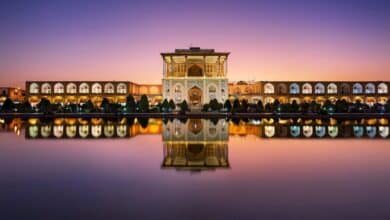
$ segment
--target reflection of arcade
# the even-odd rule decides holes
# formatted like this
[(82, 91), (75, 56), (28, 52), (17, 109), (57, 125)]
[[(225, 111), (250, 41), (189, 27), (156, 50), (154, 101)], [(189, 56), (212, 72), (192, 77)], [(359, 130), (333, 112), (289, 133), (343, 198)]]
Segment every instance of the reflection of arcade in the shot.
[(53, 121), (41, 122), (37, 119), (30, 119), (26, 128), (26, 138), (30, 139), (49, 138), (67, 138), (71, 139), (76, 138), (84, 139), (93, 138), (93, 139), (100, 138), (126, 138), (144, 134), (161, 134), (161, 120), (150, 119), (147, 127), (143, 127), (138, 120), (131, 121), (125, 119), (118, 121), (108, 121), (100, 119), (93, 119), (89, 120), (69, 118), (67, 119), (54, 119)]
[(178, 119), (163, 125), (164, 157), (162, 168), (174, 168), (177, 170), (189, 170), (193, 171), (214, 170), (217, 168), (229, 168), (228, 153), (228, 123), (224, 120), (219, 120), (218, 122), (214, 123), (210, 121), (198, 119), (191, 119), (184, 123), (182, 123)]

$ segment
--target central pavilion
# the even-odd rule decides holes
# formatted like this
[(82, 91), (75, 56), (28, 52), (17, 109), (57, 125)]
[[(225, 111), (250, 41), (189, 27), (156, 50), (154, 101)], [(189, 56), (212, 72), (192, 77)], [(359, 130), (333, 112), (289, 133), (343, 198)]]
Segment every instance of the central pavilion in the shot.
[(163, 60), (163, 77), (162, 81), (163, 99), (172, 100), (177, 104), (178, 104), (186, 100), (191, 110), (200, 110), (204, 104), (208, 103), (214, 99), (223, 104), (228, 98), (227, 60), (229, 53), (227, 52), (217, 52), (213, 49), (202, 49), (198, 47), (192, 47), (188, 49), (177, 49), (172, 53), (161, 53)]

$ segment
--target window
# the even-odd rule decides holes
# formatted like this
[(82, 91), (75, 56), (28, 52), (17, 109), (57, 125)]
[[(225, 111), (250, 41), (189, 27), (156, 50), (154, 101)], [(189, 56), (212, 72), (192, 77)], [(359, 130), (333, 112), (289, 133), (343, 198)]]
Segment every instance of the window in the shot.
[(85, 94), (89, 93), (89, 85), (86, 83), (82, 83), (79, 87), (79, 92), (83, 94)]
[(51, 92), (51, 85), (48, 83), (44, 83), (41, 88), (41, 92), (44, 94), (50, 94)]
[(324, 84), (320, 83), (317, 83), (315, 86), (315, 94), (324, 94), (325, 92), (325, 88)]
[(117, 93), (122, 94), (126, 94), (127, 93), (127, 89), (126, 86), (127, 88), (126, 84), (122, 83), (119, 83), (117, 86)]
[(64, 85), (61, 83), (56, 83), (54, 86), (54, 93), (59, 94), (65, 93), (64, 92)]
[(101, 84), (97, 83), (94, 83), (92, 86), (92, 93), (94, 94), (98, 94), (102, 93), (102, 88)]
[(273, 94), (274, 92), (274, 86), (270, 83), (266, 83), (264, 86), (264, 93), (267, 94)]
[(337, 94), (337, 85), (334, 83), (330, 83), (327, 87), (327, 93), (330, 94)]
[(30, 92), (31, 94), (35, 94), (39, 93), (39, 87), (37, 83), (32, 83), (30, 86)]
[(105, 83), (104, 89), (104, 93), (111, 94), (115, 93), (114, 92), (114, 85), (111, 83), (107, 83), (106, 85)]
[(69, 83), (67, 86), (66, 90), (68, 94), (76, 94), (77, 92), (77, 88), (76, 84), (72, 83)]
[(298, 84), (297, 83), (293, 83), (289, 86), (290, 94), (298, 94), (300, 93), (300, 89)]
[(302, 87), (302, 93), (305, 94), (311, 94), (312, 92), (312, 88), (311, 84), (307, 83), (305, 83)]
[(352, 88), (353, 94), (362, 94), (363, 92), (363, 86), (359, 83), (355, 83), (353, 86), (353, 90)]

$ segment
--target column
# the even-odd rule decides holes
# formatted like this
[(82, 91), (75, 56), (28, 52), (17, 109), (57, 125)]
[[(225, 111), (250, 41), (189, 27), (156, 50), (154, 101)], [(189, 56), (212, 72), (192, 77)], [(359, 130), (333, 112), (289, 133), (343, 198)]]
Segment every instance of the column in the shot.
[(189, 77), (188, 76), (188, 64), (187, 55), (185, 55), (185, 78)]
[(174, 65), (173, 56), (170, 56), (171, 62), (171, 75), (174, 76), (175, 76), (174, 73), (175, 73), (174, 69)]
[(218, 66), (218, 70), (217, 68), (218, 76), (221, 77), (222, 75), (221, 70), (220, 57), (219, 55), (218, 57), (218, 62), (217, 60)]
[(203, 76), (205, 79), (206, 73), (206, 56), (203, 56), (203, 68), (204, 66), (203, 71)]

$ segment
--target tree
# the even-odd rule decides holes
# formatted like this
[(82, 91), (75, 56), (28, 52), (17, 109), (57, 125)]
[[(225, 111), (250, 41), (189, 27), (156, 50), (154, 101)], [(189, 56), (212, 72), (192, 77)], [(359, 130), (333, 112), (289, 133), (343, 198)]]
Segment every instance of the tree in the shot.
[(222, 108), (222, 104), (219, 103), (217, 99), (212, 99), (211, 101), (210, 99), (209, 107), (210, 107), (212, 111), (218, 111)]
[(390, 113), (390, 98), (385, 105), (385, 109), (386, 113)]
[(257, 103), (257, 110), (256, 108), (257, 112), (259, 112), (260, 113), (264, 111), (264, 107), (262, 102), (260, 99)]
[(309, 109), (310, 105), (306, 102), (304, 102), (300, 104), (301, 113), (308, 113), (309, 111)]
[(94, 106), (91, 100), (88, 100), (82, 107), (84, 113), (88, 113), (93, 112), (94, 108)]
[(37, 106), (39, 111), (39, 112), (47, 114), (48, 113), (49, 113), (51, 106), (51, 104), (49, 100), (45, 98), (42, 98), (40, 102), (39, 102)]
[(174, 111), (176, 108), (176, 106), (173, 100), (171, 99), (169, 102), (169, 108), (172, 110), (170, 111)]
[(187, 103), (185, 99), (180, 105), (180, 111), (181, 113), (185, 113), (185, 112), (189, 111), (189, 108)]
[(3, 112), (4, 112), (8, 113), (13, 111), (14, 105), (13, 101), (9, 98), (6, 98), (5, 102), (4, 102), (2, 107), (1, 110)]
[(32, 112), (32, 108), (31, 104), (27, 101), (26, 101), (22, 103), (20, 110), (21, 112), (28, 113)]
[(101, 109), (102, 108), (104, 113), (110, 113), (110, 104), (108, 99), (107, 98), (103, 98), (101, 105)]
[(168, 112), (169, 110), (169, 101), (168, 103), (167, 99), (164, 99), (163, 103), (161, 105), (161, 112)]
[(275, 99), (272, 105), (272, 111), (280, 111), (281, 110), (280, 105), (280, 103), (278, 99)]
[(236, 112), (240, 111), (241, 107), (241, 105), (239, 99), (236, 98), (233, 103), (233, 111)]
[(299, 106), (296, 100), (293, 100), (291, 106), (291, 112), (294, 113), (298, 113), (299, 111)]
[(145, 113), (149, 111), (149, 103), (148, 99), (146, 95), (142, 95), (140, 100), (138, 104), (139, 106), (139, 111), (143, 113)]
[(224, 104), (224, 108), (229, 112), (231, 111), (232, 107), (231, 102), (228, 100), (226, 100)]
[(132, 113), (135, 112), (136, 108), (136, 103), (134, 97), (132, 95), (128, 95), (126, 101), (126, 105), (127, 111), (128, 113)]
[(245, 99), (243, 99), (241, 103), (241, 111), (243, 112), (247, 112), (248, 110), (248, 101)]

